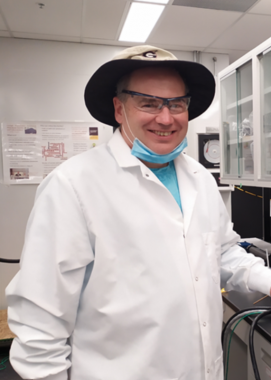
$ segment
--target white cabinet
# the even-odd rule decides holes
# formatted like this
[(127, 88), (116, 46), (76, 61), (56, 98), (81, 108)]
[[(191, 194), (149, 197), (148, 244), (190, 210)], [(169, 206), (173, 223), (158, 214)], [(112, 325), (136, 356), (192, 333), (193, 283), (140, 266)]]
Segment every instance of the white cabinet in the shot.
[(220, 97), (220, 138), (221, 160), (221, 183), (263, 187), (271, 187), (271, 38), (270, 38), (219, 73), (218, 77), (218, 81)]

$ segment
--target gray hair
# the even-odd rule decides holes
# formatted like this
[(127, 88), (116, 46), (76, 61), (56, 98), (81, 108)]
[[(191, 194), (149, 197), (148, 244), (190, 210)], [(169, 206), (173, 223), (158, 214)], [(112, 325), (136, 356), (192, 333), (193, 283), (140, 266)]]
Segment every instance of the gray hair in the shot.
[(128, 95), (122, 92), (123, 90), (128, 89), (131, 76), (132, 73), (130, 73), (125, 75), (117, 82), (116, 91), (116, 95), (120, 101), (125, 102), (128, 96)]

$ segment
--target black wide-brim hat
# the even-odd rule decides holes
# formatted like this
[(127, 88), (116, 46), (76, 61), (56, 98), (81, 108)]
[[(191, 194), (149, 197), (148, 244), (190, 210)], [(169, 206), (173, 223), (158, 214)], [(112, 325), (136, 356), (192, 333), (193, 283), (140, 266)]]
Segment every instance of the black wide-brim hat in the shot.
[(137, 46), (126, 49), (113, 59), (100, 67), (93, 75), (87, 84), (85, 91), (85, 103), (91, 115), (100, 122), (116, 127), (119, 125), (115, 119), (114, 114), (113, 98), (116, 96), (116, 88), (117, 84), (122, 77), (138, 69), (149, 67), (165, 67), (177, 70), (188, 88), (191, 99), (188, 112), (190, 121), (199, 116), (206, 111), (211, 104), (215, 93), (215, 81), (211, 72), (204, 66), (195, 62), (178, 60), (173, 54), (165, 50), (151, 46), (143, 45), (145, 46)]

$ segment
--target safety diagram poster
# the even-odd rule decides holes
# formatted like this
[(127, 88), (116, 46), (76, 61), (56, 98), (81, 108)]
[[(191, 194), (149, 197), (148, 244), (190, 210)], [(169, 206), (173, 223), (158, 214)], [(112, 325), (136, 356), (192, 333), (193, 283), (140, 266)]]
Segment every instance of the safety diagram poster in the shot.
[(112, 134), (112, 127), (107, 126), (94, 122), (85, 123), (81, 122), (68, 123), (54, 122), (32, 123), (23, 122), (21, 123), (2, 123), (1, 127), (2, 141), (3, 169), (3, 175), (4, 183), (9, 184), (22, 184), (39, 183), (55, 168), (63, 162), (73, 156), (92, 148), (108, 140)]

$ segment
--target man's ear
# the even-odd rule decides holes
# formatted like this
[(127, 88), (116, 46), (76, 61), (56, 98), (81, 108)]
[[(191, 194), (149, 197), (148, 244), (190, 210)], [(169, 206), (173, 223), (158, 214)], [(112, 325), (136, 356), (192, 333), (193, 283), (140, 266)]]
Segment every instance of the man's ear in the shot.
[(123, 108), (122, 103), (116, 96), (115, 98), (114, 96), (113, 101), (115, 112), (115, 118), (117, 122), (121, 125), (123, 122)]

